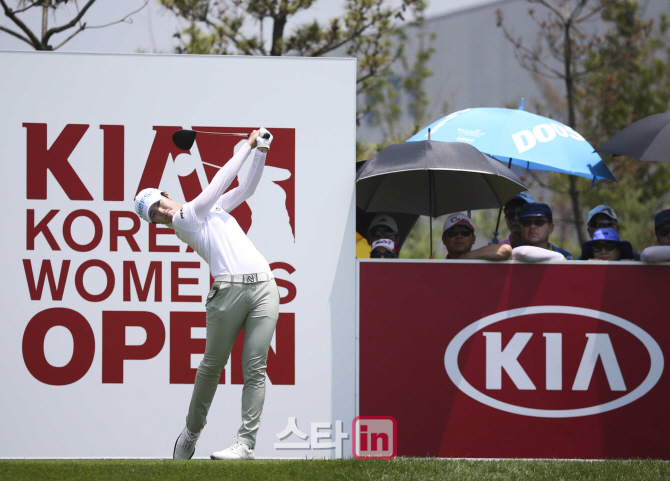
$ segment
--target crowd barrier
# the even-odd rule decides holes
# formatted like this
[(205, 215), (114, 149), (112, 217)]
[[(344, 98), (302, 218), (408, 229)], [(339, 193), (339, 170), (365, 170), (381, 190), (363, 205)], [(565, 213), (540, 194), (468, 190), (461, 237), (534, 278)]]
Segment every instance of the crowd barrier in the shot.
[(392, 416), (397, 422), (397, 455), (476, 458), (573, 458), (577, 459), (640, 458), (670, 459), (670, 414), (667, 409), (670, 384), (663, 360), (670, 351), (670, 317), (665, 307), (670, 265), (646, 265), (632, 262), (608, 263), (569, 262), (532, 264), (473, 261), (408, 261), (358, 260), (359, 304), (359, 415)]

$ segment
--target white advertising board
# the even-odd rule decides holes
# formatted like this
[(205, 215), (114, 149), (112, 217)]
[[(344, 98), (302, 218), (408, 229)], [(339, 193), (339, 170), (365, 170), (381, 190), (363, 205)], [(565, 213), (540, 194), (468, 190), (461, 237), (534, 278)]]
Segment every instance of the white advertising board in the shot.
[[(172, 145), (171, 133), (184, 127), (243, 133), (262, 126), (271, 130), (275, 137), (260, 184), (253, 196), (232, 213), (274, 270), (282, 297), (279, 319), (268, 362), (266, 402), (256, 448), (257, 457), (333, 457), (351, 452), (350, 426), (355, 414), (355, 265), (354, 256), (355, 60), (161, 55), (112, 55), (0, 52), (0, 149), (3, 171), (0, 181), (6, 204), (0, 212), (3, 256), (0, 296), (2, 335), (0, 339), (0, 417), (5, 434), (0, 441), (0, 457), (171, 457), (174, 442), (184, 425), (195, 372), (204, 350), (204, 299), (211, 283), (206, 263), (163, 226), (147, 225), (133, 211), (133, 196), (145, 186), (166, 189), (178, 203), (194, 199), (218, 169), (207, 164), (223, 165), (239, 146), (240, 138), (199, 135), (189, 153)], [(195, 456), (204, 457), (231, 444), (240, 423), (241, 373), (239, 344), (225, 369)], [(292, 417), (307, 439), (288, 433)], [(341, 421), (349, 439), (336, 434), (336, 421)]]

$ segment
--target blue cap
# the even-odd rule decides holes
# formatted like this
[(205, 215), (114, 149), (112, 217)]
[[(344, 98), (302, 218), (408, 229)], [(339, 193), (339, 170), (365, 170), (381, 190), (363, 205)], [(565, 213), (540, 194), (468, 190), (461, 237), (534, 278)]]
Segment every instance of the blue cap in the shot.
[(655, 229), (656, 229), (665, 223), (670, 221), (670, 209), (666, 209), (658, 213), (655, 217)]
[(634, 259), (634, 256), (632, 246), (629, 242), (621, 241), (617, 231), (611, 228), (602, 228), (596, 230), (591, 241), (585, 242), (582, 246), (582, 252), (581, 259), (585, 260), (593, 257), (592, 245), (597, 242), (603, 241), (616, 242), (621, 250), (621, 259)]
[(513, 202), (519, 201), (519, 200), (525, 203), (533, 203), (534, 201), (532, 197), (528, 194), (524, 192), (520, 192), (511, 199), (505, 203), (505, 209), (507, 209), (509, 204)]
[(534, 217), (545, 216), (548, 218), (552, 218), (552, 212), (550, 208), (547, 204), (541, 203), (527, 203), (521, 207), (518, 216), (519, 218), (528, 217)]
[(534, 199), (528, 194), (524, 192), (519, 192), (515, 197), (523, 200), (527, 203), (534, 203)]
[(602, 228), (598, 229), (594, 232), (592, 240), (587, 242), (604, 241), (608, 241), (621, 242), (618, 233), (615, 229), (609, 228)]

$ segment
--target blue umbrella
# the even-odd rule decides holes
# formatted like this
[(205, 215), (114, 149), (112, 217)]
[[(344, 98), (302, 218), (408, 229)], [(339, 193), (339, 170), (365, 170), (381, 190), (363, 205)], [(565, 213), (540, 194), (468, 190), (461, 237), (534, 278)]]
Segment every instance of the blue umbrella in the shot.
[[(474, 108), (458, 111), (436, 121), (410, 138), (405, 142), (413, 142), (426, 140), (469, 143), (481, 151), (510, 166), (516, 165), (529, 170), (539, 170), (556, 172), (590, 178), (593, 186), (599, 180), (608, 179), (616, 182), (616, 179), (589, 143), (575, 130), (557, 121), (524, 111), (522, 98), (519, 109), (493, 108)], [(501, 207), (492, 242), (497, 244), (498, 226), (500, 221)]]
[(617, 181), (602, 160), (592, 147), (579, 133), (567, 126), (554, 120), (524, 111), (522, 99), (519, 109), (491, 108), (475, 108), (458, 111), (436, 121), (410, 138), (407, 142), (428, 140), (430, 129), (430, 140), (448, 142), (464, 142), (508, 165), (516, 165), (526, 169), (559, 172), (588, 178), (594, 182), (604, 179)]

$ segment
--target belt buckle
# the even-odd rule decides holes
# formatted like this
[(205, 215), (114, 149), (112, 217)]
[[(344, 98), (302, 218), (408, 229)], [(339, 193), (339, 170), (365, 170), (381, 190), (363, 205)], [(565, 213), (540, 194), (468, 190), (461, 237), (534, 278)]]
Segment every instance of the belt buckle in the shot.
[(244, 284), (248, 284), (257, 282), (257, 274), (245, 274), (244, 276), (243, 274)]

